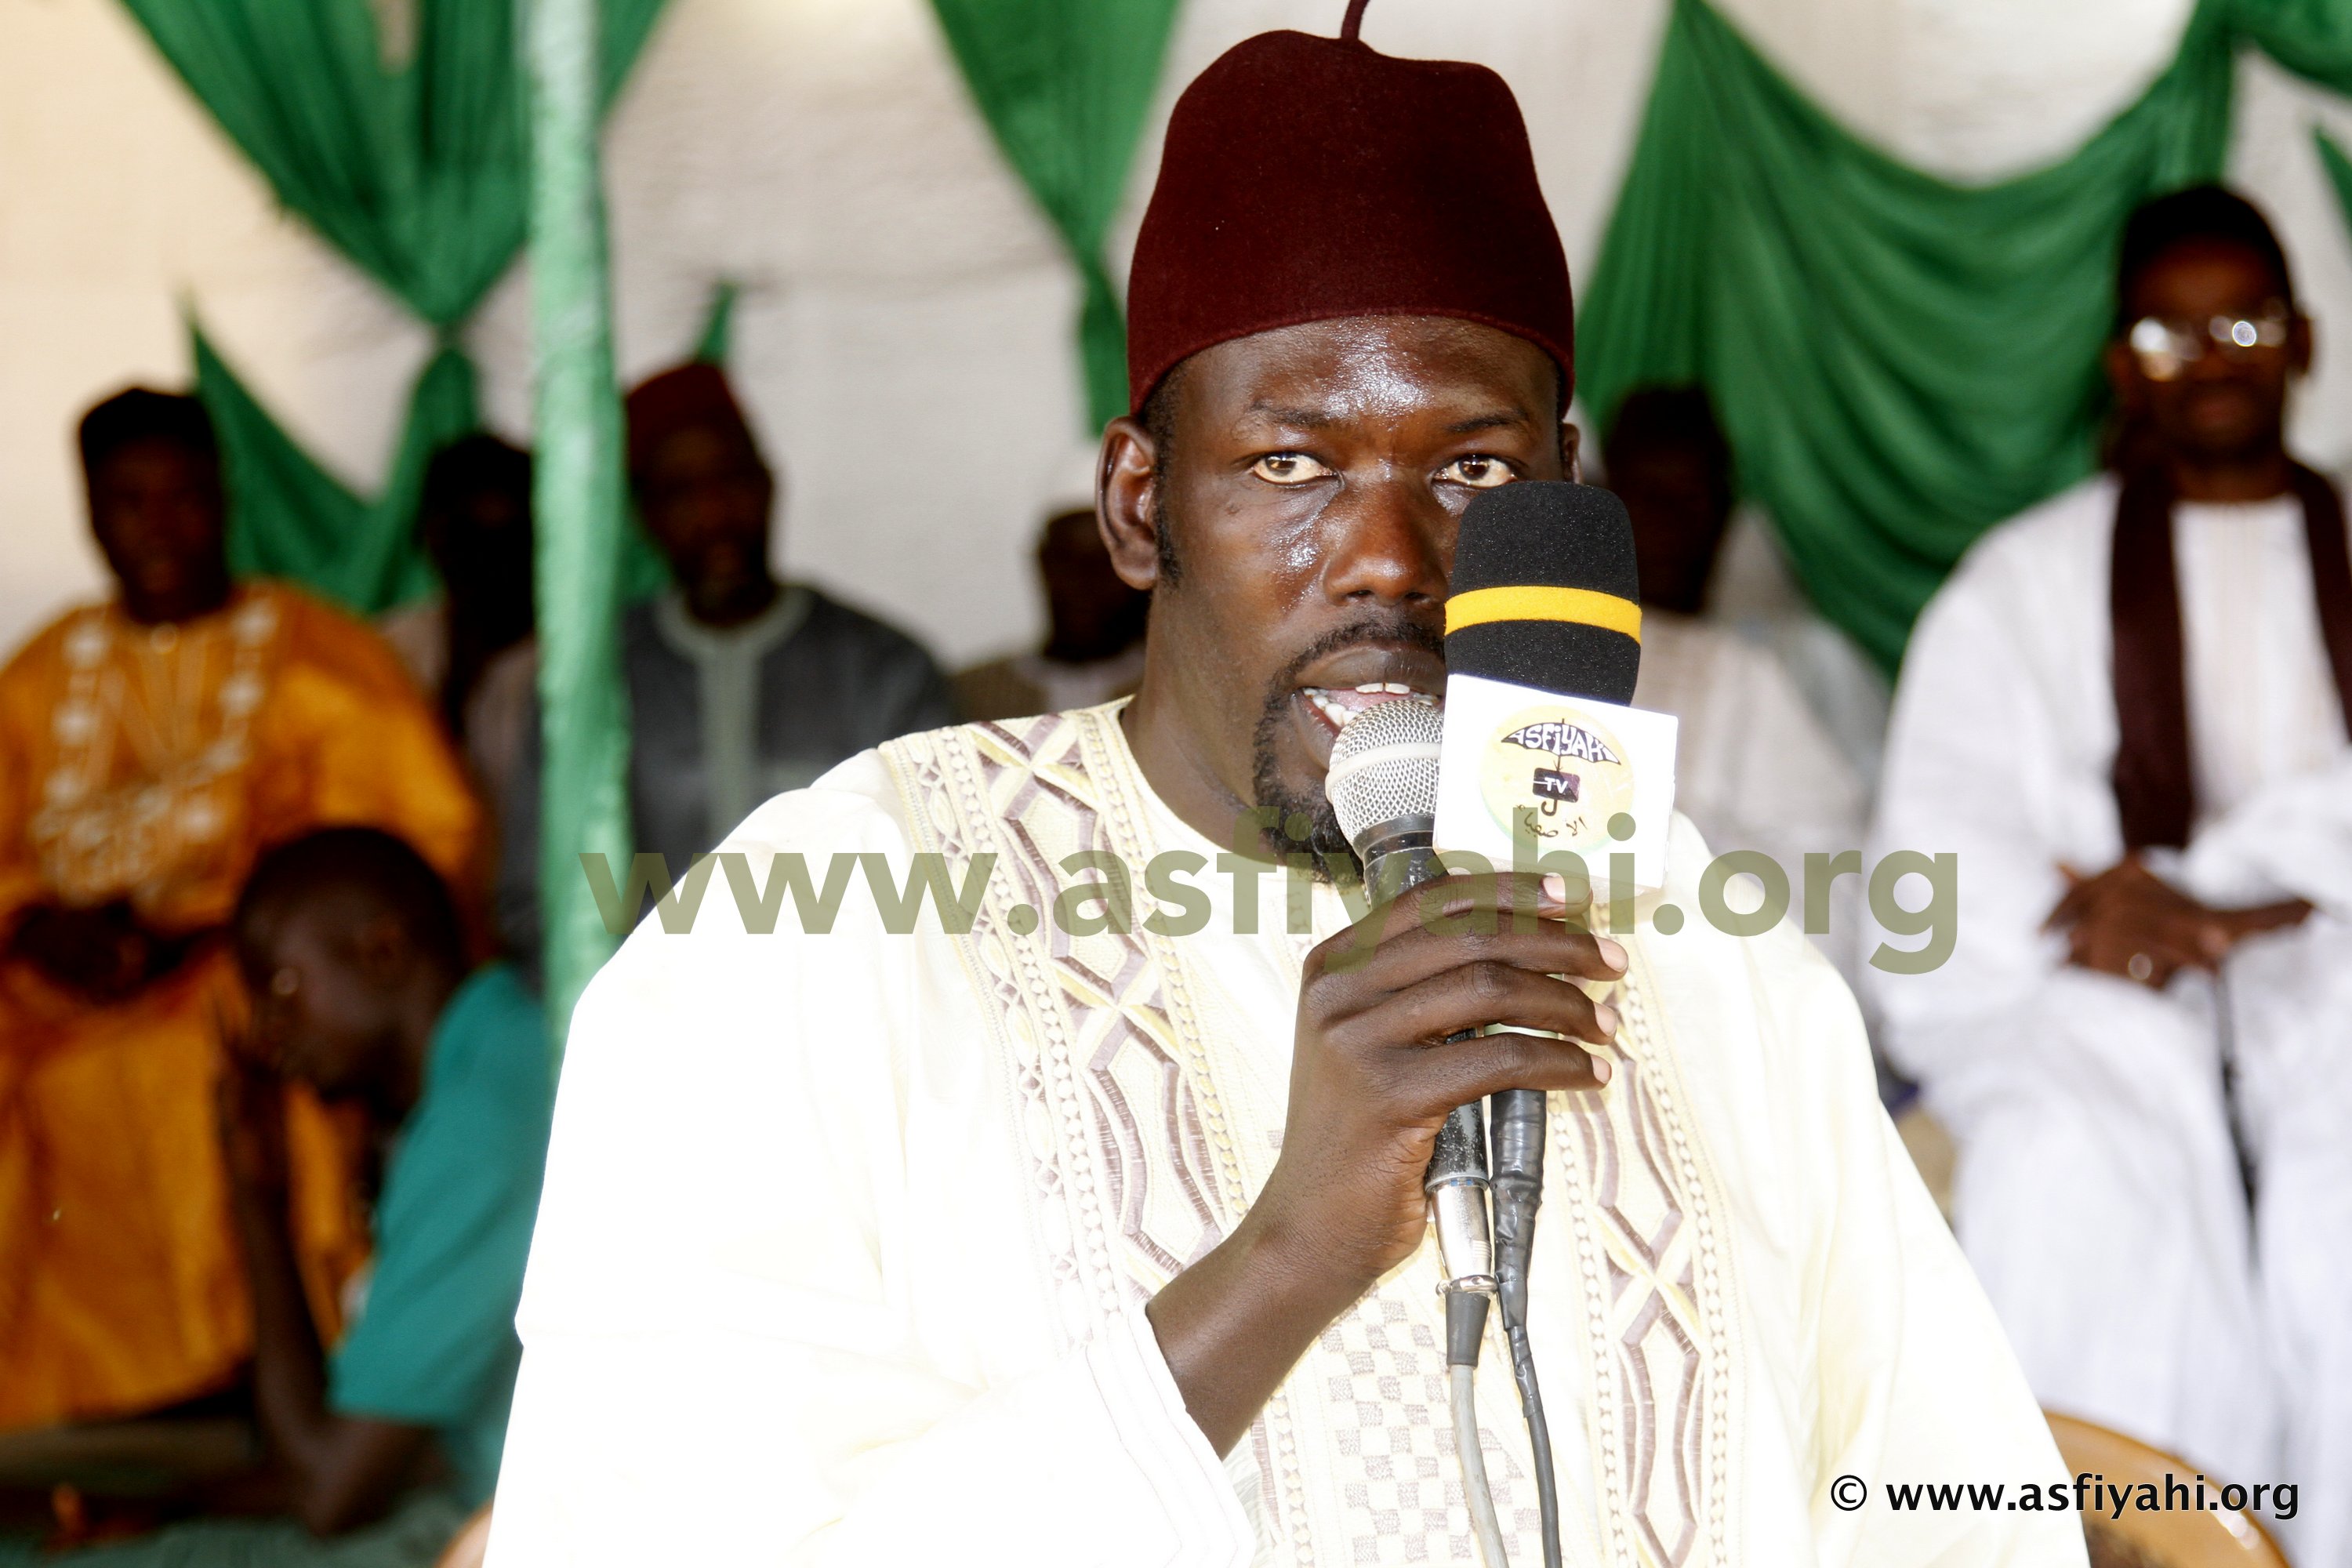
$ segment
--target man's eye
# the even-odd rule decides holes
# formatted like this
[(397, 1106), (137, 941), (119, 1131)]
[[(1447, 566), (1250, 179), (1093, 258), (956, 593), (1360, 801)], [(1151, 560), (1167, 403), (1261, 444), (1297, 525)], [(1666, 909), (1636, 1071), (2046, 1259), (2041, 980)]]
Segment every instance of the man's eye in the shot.
[(1282, 452), (1265, 456), (1256, 460), (1250, 470), (1255, 477), (1277, 485), (1297, 485), (1329, 476), (1333, 470), (1317, 459), (1300, 453)]
[(1499, 458), (1475, 455), (1457, 459), (1441, 471), (1439, 478), (1475, 489), (1493, 489), (1510, 482), (1517, 477), (1513, 469)]

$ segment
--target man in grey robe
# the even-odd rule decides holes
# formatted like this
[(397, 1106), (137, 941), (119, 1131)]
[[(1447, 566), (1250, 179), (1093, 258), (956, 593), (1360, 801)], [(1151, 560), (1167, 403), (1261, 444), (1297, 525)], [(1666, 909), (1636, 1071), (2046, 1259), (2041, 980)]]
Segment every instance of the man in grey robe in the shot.
[[(673, 881), (766, 798), (809, 784), (841, 760), (897, 736), (948, 724), (957, 718), (949, 684), (928, 652), (906, 634), (804, 584), (778, 581), (771, 566), (770, 534), (776, 480), (722, 372), (696, 363), (655, 374), (627, 397), (629, 477), (642, 523), (671, 564), (675, 585), (625, 612), (620, 650), (629, 690), (633, 741), (629, 779), (635, 850), (660, 854)], [(539, 949), (540, 755), (535, 724), (505, 805), (498, 903), (501, 935), (518, 954), (534, 962)]]

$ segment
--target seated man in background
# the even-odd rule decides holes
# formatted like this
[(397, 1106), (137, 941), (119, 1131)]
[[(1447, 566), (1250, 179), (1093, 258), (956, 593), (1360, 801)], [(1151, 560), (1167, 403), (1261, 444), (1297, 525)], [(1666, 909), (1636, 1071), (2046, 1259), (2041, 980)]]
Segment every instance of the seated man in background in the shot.
[(2301, 1516), (2284, 1525), (2298, 1564), (2352, 1564), (2352, 576), (2339, 490), (2287, 452), (2284, 405), (2312, 343), (2278, 240), (2252, 206), (2210, 186), (2148, 203), (2125, 231), (2108, 371), (2128, 432), (2119, 466), (1995, 530), (1973, 548), (1917, 623), (1901, 678), (1874, 850), (1956, 851), (1969, 889), (1952, 960), (1927, 975), (1876, 977), (1891, 1053), (1958, 1141), (1957, 1228), (2044, 1405), (2124, 1430), (2231, 1480), (2304, 1482)]
[(460, 439), (436, 452), (426, 469), (420, 502), (417, 531), (443, 582), (443, 593), (385, 615), (378, 626), (442, 713), (446, 729), (465, 755), (485, 799), (494, 805), (503, 800), (532, 710), (535, 677), (531, 455), (485, 432)]
[[(776, 481), (723, 374), (715, 365), (696, 363), (659, 374), (633, 390), (627, 401), (629, 472), (640, 520), (672, 567), (676, 587), (627, 612), (621, 640), (634, 728), (630, 784), (636, 849), (661, 853), (674, 879), (770, 795), (805, 785), (845, 758), (889, 738), (952, 721), (950, 687), (928, 653), (906, 635), (803, 584), (778, 582), (770, 564)], [(538, 952), (539, 761), (534, 725), (505, 805), (499, 901), (501, 930), (518, 954)]]
[(1034, 554), (1048, 611), (1049, 633), (1043, 650), (1002, 658), (962, 671), (954, 679), (958, 703), (966, 721), (1004, 719), (1089, 707), (1131, 693), (1141, 675), (1143, 630), (1150, 595), (1126, 584), (1116, 573), (1091, 506), (1059, 512), (1045, 521)]
[[(1705, 617), (1711, 579), (1735, 503), (1730, 453), (1702, 388), (1639, 389), (1622, 401), (1605, 444), (1606, 482), (1622, 500), (1633, 522), (1643, 610), (1643, 650), (1634, 705), (1673, 714), (1680, 721), (1675, 772), (1676, 801), (1717, 854), (1739, 848), (1766, 852), (1802, 888), (1803, 855), (1859, 849), (1868, 808), (1861, 781), (1772, 650)], [(1844, 911), (1827, 947), (1851, 980), (1859, 912)]]
[[(209, 420), (194, 399), (131, 390), (94, 407), (79, 428), (92, 527), (120, 590), (110, 601), (68, 612), (0, 670), (0, 1430), (142, 1411), (226, 1386), (251, 1351), (250, 1314), (212, 1121), (224, 1024), (243, 1004), (218, 932), (260, 847), (326, 823), (375, 824), (402, 833), (452, 877), (473, 860), (480, 814), (458, 765), (388, 647), (367, 628), (288, 587), (229, 579), (220, 468)], [(297, 1095), (288, 1102), (299, 1255), (315, 1289), (330, 1300), (365, 1251), (352, 1218), (348, 1156), (313, 1101)]]
[[(131, 1568), (259, 1568), (311, 1563), (362, 1568), (430, 1564), (495, 1483), (520, 1349), (513, 1325), (536, 1207), (552, 1100), (543, 1016), (508, 966), (470, 967), (466, 936), (446, 884), (407, 844), (371, 828), (333, 828), (287, 843), (263, 856), (235, 912), (235, 948), (256, 1005), (249, 1041), (224, 1081), (219, 1125), (257, 1324), (255, 1399), (272, 1472), (259, 1491), (281, 1517), (182, 1523), (152, 1538), (63, 1561)], [(360, 1109), (383, 1175), (373, 1215), (375, 1258), (359, 1316), (332, 1352), (307, 1302), (291, 1235), (281, 1095), (288, 1082)]]

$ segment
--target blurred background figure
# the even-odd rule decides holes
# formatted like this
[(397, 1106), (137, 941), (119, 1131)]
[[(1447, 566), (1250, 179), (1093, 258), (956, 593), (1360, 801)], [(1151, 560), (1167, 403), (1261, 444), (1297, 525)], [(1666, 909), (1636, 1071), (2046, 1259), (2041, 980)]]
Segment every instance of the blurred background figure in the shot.
[[(139, 1411), (220, 1387), (251, 1351), (250, 1310), (211, 1124), (224, 1023), (243, 1005), (219, 933), (259, 849), (323, 822), (369, 823), (402, 833), (453, 878), (470, 868), (479, 813), (455, 757), (388, 647), (369, 629), (298, 592), (268, 583), (232, 584), (226, 563), (223, 485), (211, 424), (194, 399), (132, 389), (90, 409), (79, 432), (91, 526), (117, 587), (110, 600), (68, 612), (0, 669), (0, 1429)], [(330, 1300), (366, 1248), (349, 1218), (350, 1163), (314, 1102), (290, 1097), (286, 1131), (306, 1223), (294, 1243), (302, 1267)]]
[(1010, 655), (965, 669), (955, 678), (955, 693), (964, 719), (975, 721), (1020, 717), (1092, 706), (1131, 693), (1141, 674), (1144, 629), (1150, 595), (1129, 586), (1117, 575), (1101, 538), (1094, 510), (1089, 506), (1060, 511), (1048, 519), (1040, 532), (1034, 557), (1049, 617), (1047, 641), (1039, 651)]
[(2210, 185), (2158, 198), (2136, 211), (2124, 236), (2107, 371), (2132, 439), (2117, 444), (2121, 470), (2084, 482), (1997, 529), (1971, 550), (1917, 624), (1900, 683), (1875, 834), (1878, 848), (1953, 851), (1969, 889), (1952, 958), (1933, 973), (1877, 984), (1893, 1055), (1958, 1142), (1958, 1231), (2042, 1401), (2181, 1454), (2215, 1474), (2307, 1479), (2301, 1516), (2278, 1525), (2302, 1563), (2352, 1561), (2352, 556), (2339, 489), (2289, 453), (2284, 418), (2313, 342), (2282, 247), (2259, 211)]
[[(427, 102), (456, 47), (491, 99), (524, 101), (521, 59), (471, 0), (384, 0), (332, 51), (213, 7), (75, 0), (0, 8), (0, 1533), (51, 1510), (9, 1446), (251, 1410), (251, 1294), (210, 1087), (247, 1023), (226, 922), (257, 854), (333, 823), (396, 833), (444, 876), (464, 921), (539, 966), (540, 629), (614, 635), (632, 724), (633, 834), (678, 873), (763, 799), (901, 730), (1101, 702), (1132, 687), (1148, 601), (1110, 574), (1074, 464), (1094, 467), (1118, 337), (1095, 279), (1123, 276), (1175, 88), (1263, 17), (1229, 5), (1076, 7), (1029, 0), (874, 0), (856, 9), (740, 0), (608, 6), (603, 147), (614, 356), (632, 369), (698, 355), (631, 396), (625, 464), (671, 591), (622, 610), (563, 580), (533, 604), (532, 452), (477, 434), (416, 458), (481, 415), (545, 454), (584, 433), (539, 424), (524, 139)], [(2042, 1394), (2218, 1467), (2307, 1482), (2297, 1564), (2352, 1568), (2352, 1316), (2338, 1311), (2352, 1241), (2352, 957), (2345, 956), (2352, 588), (2311, 546), (2331, 502), (2289, 453), (2331, 472), (2352, 450), (2352, 332), (2314, 337), (2303, 314), (2352, 317), (2352, 35), (2329, 6), (2093, 0), (2089, 8), (1780, 0), (1500, 0), (1467, 40), (1453, 6), (1381, 0), (1358, 19), (1384, 53), (1478, 57), (1511, 81), (1579, 290), (1590, 467), (1633, 514), (1648, 624), (1640, 701), (1682, 719), (1681, 804), (1717, 848), (1761, 848), (1801, 882), (1803, 853), (1852, 847), (1888, 741), (1889, 671), (1907, 657), (1904, 710), (1867, 868), (1888, 849), (1958, 853), (1968, 895), (1952, 956), (1927, 975), (1865, 973), (1864, 881), (1835, 879), (1829, 939), (1881, 1046), (1885, 1100), (1946, 1214), (1961, 1133), (1960, 1229)], [(286, 1226), (320, 1342), (336, 1335), (368, 1253), (356, 1104), (324, 1108), (297, 1073), (285, 1078)], [(2108, 353), (2112, 474), (2080, 488), (2107, 404), (2095, 363), (2123, 216), (2182, 169), (2226, 169), (2263, 212), (2209, 190), (2137, 221)], [(775, 457), (795, 458), (790, 562), (863, 613), (782, 573)], [(322, 92), (370, 125), (324, 152), (301, 129)], [(1905, 653), (1914, 616), (1968, 542), (2033, 505), (1959, 566)], [(1328, 34), (1345, 0), (1302, 4), (1285, 23)]]
[(438, 707), (446, 728), (464, 753), (486, 800), (496, 805), (505, 798), (534, 707), (532, 467), (530, 454), (486, 432), (453, 443), (436, 453), (427, 468), (421, 494), (418, 532), (444, 584), (440, 595), (384, 615), (378, 626)]
[[(620, 637), (633, 723), (630, 784), (636, 849), (663, 855), (673, 879), (771, 795), (806, 785), (839, 762), (886, 739), (955, 721), (950, 689), (931, 658), (912, 637), (803, 584), (779, 582), (771, 565), (777, 482), (721, 370), (699, 362), (659, 374), (638, 385), (627, 398), (629, 480), (644, 528), (669, 562), (676, 586), (626, 613)], [(539, 764), (535, 723), (506, 796), (499, 904), (502, 932), (517, 954), (538, 953)]]
[[(1680, 721), (1676, 760), (1676, 807), (1689, 816), (1715, 853), (1749, 848), (1769, 855), (1801, 889), (1804, 855), (1859, 849), (1867, 809), (1864, 786), (1772, 648), (1741, 630), (1708, 617), (1710, 590), (1737, 500), (1730, 455), (1705, 392), (1696, 386), (1636, 390), (1623, 400), (1605, 444), (1606, 482), (1622, 498), (1633, 522), (1643, 608), (1643, 648), (1634, 705), (1674, 714)], [(1833, 959), (1851, 973), (1859, 931), (1854, 883), (1847, 878), (1836, 890), (1847, 906), (1822, 942)]]
[[(84, 1553), (18, 1554), (0, 1542), (0, 1563), (68, 1562), (134, 1568), (425, 1568), (495, 1485), (521, 1347), (513, 1328), (545, 1158), (552, 1099), (541, 1009), (508, 966), (472, 964), (464, 921), (447, 884), (408, 844), (376, 829), (340, 827), (305, 836), (269, 850), (257, 865), (231, 921), (236, 956), (256, 1004), (250, 1028), (223, 1078), (216, 1130), (255, 1318), (252, 1403), (261, 1439), (259, 1460), (194, 1489), (217, 1516)], [(372, 1269), (348, 1323), (320, 1321), (301, 1271), (285, 1138), (285, 1097), (296, 1088), (350, 1112), (361, 1128), (371, 1168)], [(110, 1522), (102, 1515), (84, 1522), (97, 1535)]]

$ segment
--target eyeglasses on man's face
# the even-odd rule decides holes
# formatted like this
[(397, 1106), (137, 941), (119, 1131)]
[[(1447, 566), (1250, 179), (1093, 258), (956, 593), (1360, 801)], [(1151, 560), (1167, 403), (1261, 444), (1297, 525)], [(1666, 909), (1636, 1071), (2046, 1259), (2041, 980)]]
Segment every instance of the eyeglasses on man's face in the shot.
[(2271, 301), (2259, 316), (2248, 319), (2218, 314), (2204, 321), (2148, 316), (2135, 321), (2126, 338), (2142, 374), (2150, 381), (2171, 382), (2211, 352), (2238, 362), (2250, 359), (2261, 352), (2282, 348), (2287, 342), (2294, 317), (2284, 301)]

